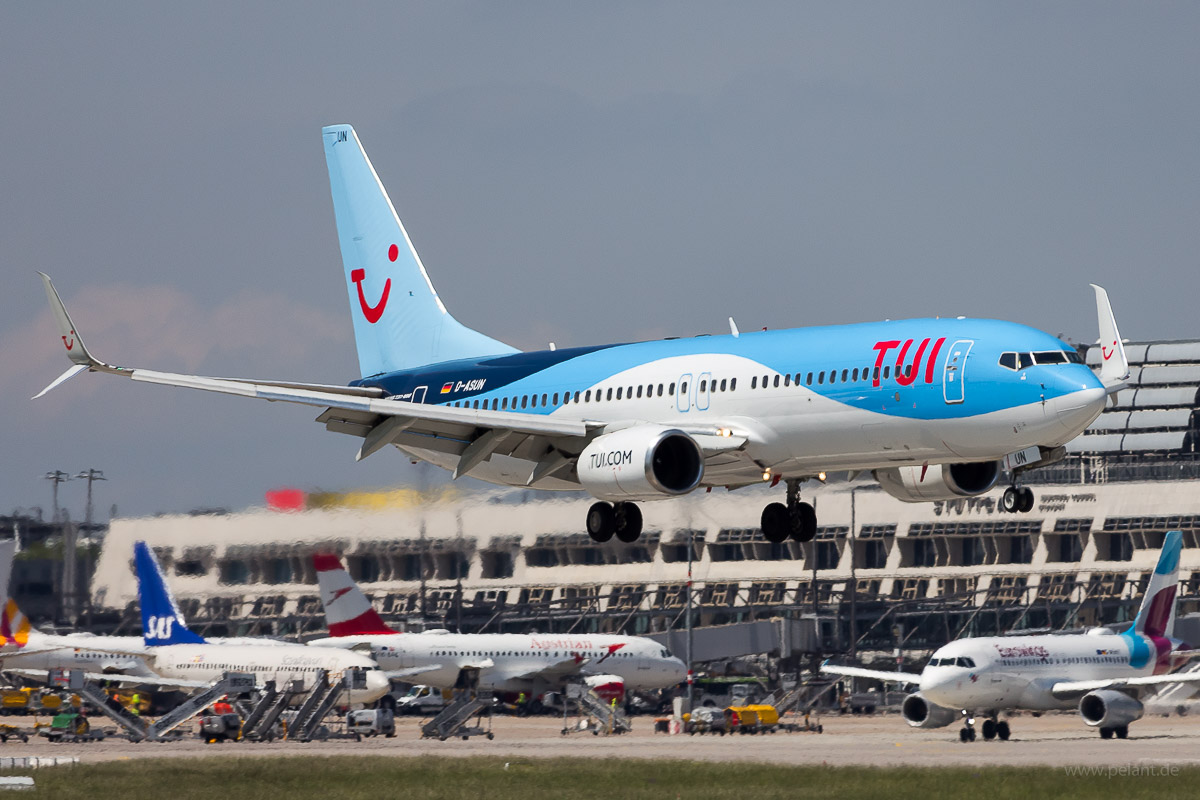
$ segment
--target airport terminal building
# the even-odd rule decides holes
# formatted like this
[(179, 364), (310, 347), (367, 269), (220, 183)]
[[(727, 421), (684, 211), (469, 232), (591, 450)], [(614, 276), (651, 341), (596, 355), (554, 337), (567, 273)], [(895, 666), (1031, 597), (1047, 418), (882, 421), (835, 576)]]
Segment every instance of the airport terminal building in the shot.
[(1002, 513), (997, 489), (982, 497), (911, 505), (888, 496), (870, 476), (804, 485), (803, 494), (816, 505), (820, 526), (815, 542), (770, 544), (758, 530), (762, 506), (782, 493), (782, 487), (719, 490), (643, 506), (645, 529), (638, 543), (594, 543), (581, 528), (589, 497), (506, 491), (451, 496), (378, 511), (335, 505), (291, 513), (263, 508), (234, 514), (116, 519), (111, 526), (90, 587), (94, 605), (120, 611), (126, 632), (138, 629), (131, 545), (140, 538), (155, 547), (184, 611), (201, 632), (317, 636), (325, 627), (310, 555), (320, 551), (338, 552), (385, 618), (405, 628), (444, 627), (466, 631), (660, 632), (684, 627), (691, 569), (693, 625), (706, 626), (773, 618), (806, 619), (814, 634), (806, 646), (812, 657), (838, 652), (889, 653), (898, 646), (915, 658), (957, 636), (1029, 628), (1066, 628), (1129, 620), (1168, 530), (1183, 531), (1181, 614), (1200, 608), (1200, 341), (1128, 344), (1132, 384), (1070, 448), (1067, 460), (1026, 476), (1037, 498), (1031, 513)]

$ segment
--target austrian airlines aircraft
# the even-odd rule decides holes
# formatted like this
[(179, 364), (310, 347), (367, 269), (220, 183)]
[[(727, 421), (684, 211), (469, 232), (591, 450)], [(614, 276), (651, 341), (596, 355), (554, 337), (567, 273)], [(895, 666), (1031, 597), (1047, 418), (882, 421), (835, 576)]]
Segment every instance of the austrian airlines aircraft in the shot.
[(72, 367), (44, 391), (85, 370), (122, 375), (140, 381), (322, 407), (318, 420), (329, 430), (362, 438), (359, 460), (392, 444), (408, 456), (493, 483), (550, 490), (585, 490), (599, 500), (587, 512), (586, 529), (596, 541), (637, 539), (643, 523), (636, 501), (660, 500), (705, 488), (785, 483), (786, 503), (767, 504), (760, 521), (771, 542), (812, 540), (818, 527), (813, 506), (799, 499), (800, 483), (828, 471), (871, 472), (888, 492), (909, 503), (978, 495), (992, 490), (1006, 467), (1014, 479), (1001, 500), (1005, 511), (1029, 511), (1034, 494), (1016, 482), (1023, 470), (1062, 458), (1064, 444), (1082, 432), (1103, 410), (1107, 394), (1123, 386), (1129, 367), (1105, 291), (1095, 287), (1104, 362), (1097, 378), (1074, 349), (1055, 337), (1015, 323), (970, 319), (920, 319), (740, 334), (731, 322), (731, 334), (523, 353), (458, 323), (446, 310), (354, 130), (346, 124), (323, 128), (324, 145), (362, 378), (348, 386), (211, 378), (113, 366), (93, 358), (45, 274), (45, 287)]
[(1140, 693), (1174, 683), (1200, 682), (1200, 672), (1170, 673), (1171, 669), (1200, 654), (1173, 636), (1182, 539), (1179, 531), (1167, 533), (1163, 548), (1134, 623), (1119, 633), (1107, 627), (1094, 628), (1081, 635), (1059, 634), (1027, 636), (967, 638), (953, 641), (935, 652), (920, 675), (828, 665), (821, 667), (826, 673), (916, 685), (920, 690), (905, 699), (901, 712), (910, 726), (921, 728), (943, 727), (962, 717), (966, 723), (959, 736), (964, 742), (976, 739), (971, 717), (977, 712), (988, 716), (981, 727), (984, 739), (1009, 739), (1009, 724), (998, 719), (999, 711), (1017, 709), (1040, 711), (1076, 707), (1086, 724), (1099, 729), (1102, 738), (1127, 738), (1129, 724), (1144, 716)]
[(605, 699), (622, 698), (626, 690), (653, 690), (673, 687), (686, 678), (685, 664), (656, 642), (641, 637), (583, 634), (579, 635), (455, 634), (447, 632), (401, 633), (390, 629), (334, 555), (314, 555), (314, 564), (331, 637), (307, 642), (310, 647), (367, 648), (388, 676), (444, 689), (460, 687), (463, 670), (478, 670), (478, 687), (500, 691), (523, 692), (533, 697), (561, 689), (564, 681), (580, 679)]

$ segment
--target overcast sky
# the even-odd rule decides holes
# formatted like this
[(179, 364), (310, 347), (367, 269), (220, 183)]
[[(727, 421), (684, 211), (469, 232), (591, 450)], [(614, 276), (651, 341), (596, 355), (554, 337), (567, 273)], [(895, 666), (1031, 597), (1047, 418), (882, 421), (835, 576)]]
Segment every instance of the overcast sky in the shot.
[[(328, 490), (409, 483), (416, 473), (394, 450), (355, 464), (356, 439), (325, 432), (312, 410), (146, 385), (83, 374), (36, 403), (28, 399), (67, 368), (35, 270), (51, 273), (90, 348), (110, 363), (209, 374), (345, 383), (358, 375), (320, 133), (323, 124), (353, 123), (446, 304), (461, 322), (524, 349), (723, 331), (731, 314), (743, 329), (958, 314), (1011, 319), (1083, 341), (1097, 336), (1091, 281), (1108, 287), (1123, 335), (1134, 340), (1200, 337), (1195, 312), (1200, 271), (1200, 6), (1193, 3), (688, 3), (5, 3), (0, 6), (0, 276), (0, 512), (51, 504), (46, 470), (103, 469), (96, 505), (125, 515), (261, 504), (264, 491), (281, 486)], [(83, 485), (64, 486), (63, 504), (82, 517)]]

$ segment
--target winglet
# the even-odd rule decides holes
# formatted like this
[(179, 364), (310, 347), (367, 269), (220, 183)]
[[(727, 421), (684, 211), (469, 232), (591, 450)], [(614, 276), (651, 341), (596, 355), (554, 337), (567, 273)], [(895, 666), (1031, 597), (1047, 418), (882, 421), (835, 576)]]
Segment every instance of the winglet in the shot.
[(1102, 358), (1099, 378), (1109, 394), (1125, 388), (1130, 373), (1128, 361), (1107, 293), (1101, 286), (1090, 284), (1095, 291), (1099, 330), (1099, 342)]
[(108, 372), (121, 372), (121, 370), (98, 360), (87, 349), (48, 275), (38, 272), (43, 282), (47, 298), (59, 332), (62, 343), (73, 366), (31, 399), (38, 399), (70, 378), (85, 370)]

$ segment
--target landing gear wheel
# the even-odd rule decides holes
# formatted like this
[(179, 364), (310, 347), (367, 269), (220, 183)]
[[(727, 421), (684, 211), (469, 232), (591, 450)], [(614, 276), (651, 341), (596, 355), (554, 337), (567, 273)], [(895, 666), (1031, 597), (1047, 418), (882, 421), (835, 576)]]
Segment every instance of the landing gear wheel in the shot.
[(994, 739), (997, 734), (997, 723), (991, 719), (985, 719), (982, 724), (982, 728), (981, 732), (984, 739), (989, 741)]
[(588, 535), (595, 541), (601, 543), (609, 541), (615, 532), (615, 512), (612, 505), (606, 502), (597, 502), (590, 507), (586, 517), (586, 524)]
[(1118, 739), (1127, 739), (1129, 730), (1127, 725), (1123, 725), (1115, 728), (1114, 731)]
[(1020, 503), (1019, 510), (1022, 513), (1028, 513), (1033, 509), (1035, 501), (1034, 492), (1028, 487), (1020, 487), (1018, 490)]
[(1100, 734), (1101, 738), (1107, 740), (1112, 738), (1114, 733), (1114, 728), (1100, 728)]
[(965, 727), (960, 730), (960, 742), (967, 743), (975, 741), (976, 735), (973, 728)]
[(1021, 503), (1021, 499), (1015, 486), (1010, 486), (1004, 490), (1001, 500), (1001, 510), (1006, 513), (1016, 513), (1020, 507)]
[(621, 542), (632, 543), (639, 538), (643, 525), (643, 519), (639, 508), (636, 504), (628, 502), (621, 502), (616, 504), (614, 508), (615, 526), (615, 535)]
[(785, 504), (775, 502), (768, 505), (764, 508), (761, 518), (761, 525), (764, 537), (771, 543), (782, 543), (792, 534), (791, 516)]
[(790, 535), (792, 539), (800, 543), (811, 542), (815, 538), (817, 531), (817, 521), (815, 509), (812, 505), (806, 502), (798, 502), (790, 514), (791, 520), (791, 528)]
[(1001, 721), (997, 723), (997, 735), (1001, 741), (1008, 741), (1010, 737), (1011, 733), (1009, 724), (1005, 721)]

